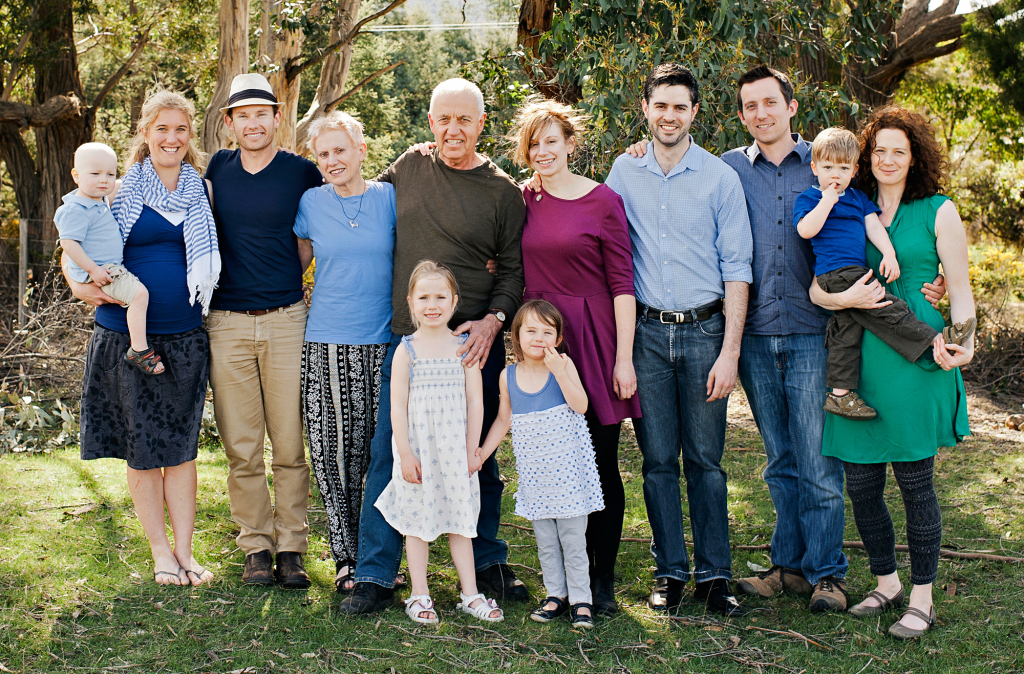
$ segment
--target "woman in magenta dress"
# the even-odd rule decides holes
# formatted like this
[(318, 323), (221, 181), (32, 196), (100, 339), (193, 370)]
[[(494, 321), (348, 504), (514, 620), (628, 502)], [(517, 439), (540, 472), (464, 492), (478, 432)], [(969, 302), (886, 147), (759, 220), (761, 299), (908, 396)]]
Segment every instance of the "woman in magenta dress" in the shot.
[(550, 101), (534, 101), (519, 110), (513, 135), (517, 142), (515, 161), (536, 171), (542, 184), (537, 193), (524, 187), (527, 211), (522, 243), (526, 287), (525, 299), (544, 299), (555, 305), (565, 318), (564, 341), (577, 367), (590, 402), (585, 416), (592, 436), (606, 509), (591, 514), (588, 521), (587, 544), (594, 604), (597, 613), (612, 614), (617, 610), (614, 594), (614, 567), (622, 530), (625, 502), (617, 454), (622, 419), (641, 417), (632, 358), (633, 339), (636, 317), (631, 246), (622, 198), (608, 187), (568, 170), (568, 158), (574, 151), (585, 117), (570, 107)]

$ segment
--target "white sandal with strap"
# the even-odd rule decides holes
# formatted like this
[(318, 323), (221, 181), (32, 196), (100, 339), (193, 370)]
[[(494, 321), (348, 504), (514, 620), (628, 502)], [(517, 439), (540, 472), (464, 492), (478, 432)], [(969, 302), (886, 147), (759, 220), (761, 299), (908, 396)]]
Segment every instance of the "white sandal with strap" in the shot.
[[(487, 622), (499, 622), (503, 620), (503, 612), (497, 604), (495, 600), (486, 598), (484, 594), (480, 593), (474, 595), (468, 596), (460, 592), (461, 601), (456, 608)], [(469, 605), (478, 599), (482, 600), (474, 608)], [(496, 617), (489, 615), (495, 610), (499, 611), (500, 615)]]
[[(404, 601), (406, 607), (405, 612), (412, 621), (421, 624), (436, 624), (439, 622), (438, 613), (434, 607), (434, 603), (429, 595), (413, 595)], [(434, 613), (434, 618), (424, 618), (420, 614), (425, 612)]]

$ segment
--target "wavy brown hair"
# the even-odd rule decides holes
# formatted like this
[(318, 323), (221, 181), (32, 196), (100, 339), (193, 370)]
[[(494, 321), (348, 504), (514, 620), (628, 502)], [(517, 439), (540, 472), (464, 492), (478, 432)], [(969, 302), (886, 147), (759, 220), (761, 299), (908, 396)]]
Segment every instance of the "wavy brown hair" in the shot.
[(887, 106), (874, 111), (862, 128), (859, 135), (861, 150), (858, 175), (859, 188), (871, 197), (877, 190), (877, 182), (872, 170), (871, 160), (877, 134), (884, 129), (901, 130), (909, 140), (913, 162), (909, 169), (903, 196), (904, 201), (926, 198), (942, 192), (948, 183), (948, 162), (946, 154), (936, 139), (934, 128), (921, 114), (896, 106)]

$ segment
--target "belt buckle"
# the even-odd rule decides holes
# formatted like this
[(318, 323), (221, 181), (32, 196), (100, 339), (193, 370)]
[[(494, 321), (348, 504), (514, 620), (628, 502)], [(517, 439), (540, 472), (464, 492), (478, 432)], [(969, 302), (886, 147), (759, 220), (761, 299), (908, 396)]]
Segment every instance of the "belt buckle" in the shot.
[[(675, 324), (683, 322), (679, 320), (680, 312), (664, 310), (659, 311), (659, 319), (661, 323), (666, 324), (670, 323)], [(672, 320), (667, 322), (663, 316), (667, 313), (672, 314)], [(683, 314), (684, 319), (685, 321), (685, 314)]]

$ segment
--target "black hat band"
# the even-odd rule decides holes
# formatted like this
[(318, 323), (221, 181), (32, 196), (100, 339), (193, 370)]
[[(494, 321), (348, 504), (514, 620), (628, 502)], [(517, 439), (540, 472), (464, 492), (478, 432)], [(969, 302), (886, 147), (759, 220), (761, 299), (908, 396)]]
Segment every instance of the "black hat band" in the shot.
[(226, 107), (232, 107), (240, 101), (248, 99), (262, 99), (274, 104), (279, 104), (272, 92), (268, 92), (261, 89), (246, 89), (235, 93), (230, 96)]

